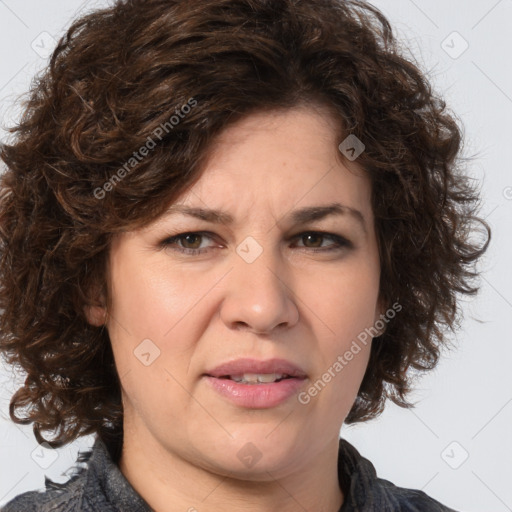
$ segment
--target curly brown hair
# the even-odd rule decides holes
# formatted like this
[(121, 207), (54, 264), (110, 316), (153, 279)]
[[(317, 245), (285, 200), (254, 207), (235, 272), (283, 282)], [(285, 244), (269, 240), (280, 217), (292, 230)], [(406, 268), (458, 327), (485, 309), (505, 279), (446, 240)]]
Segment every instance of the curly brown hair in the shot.
[[(107, 329), (89, 324), (84, 311), (99, 289), (109, 301), (107, 258), (112, 237), (119, 232), (140, 227), (157, 218), (200, 175), (217, 135), (230, 124), (254, 112), (316, 105), (329, 107), (340, 123), (340, 142), (351, 133), (366, 145), (357, 162), (371, 178), (373, 209), (381, 263), (380, 296), (387, 306), (398, 300), (403, 310), (372, 343), (370, 362), (346, 423), (367, 420), (380, 414), (387, 398), (407, 408), (412, 374), (436, 366), (442, 345), (447, 344), (446, 328), (454, 330), (461, 317), (457, 294), (476, 294), (476, 260), (486, 251), (490, 238), (490, 228), (478, 215), (479, 193), (462, 170), (462, 131), (417, 64), (405, 58), (386, 18), (377, 8), (358, 0), (124, 0), (75, 20), (54, 51), (49, 64), (32, 83), (21, 120), (10, 130), (12, 139), (0, 146), (0, 155), (6, 167), (0, 183), (0, 350), (9, 362), (26, 372), (25, 384), (12, 396), (9, 410), (13, 422), (32, 425), (36, 439), (56, 448), (90, 432), (110, 441), (122, 438), (122, 408), (120, 386)], [(151, 138), (154, 146), (128, 170), (126, 164)], [(478, 242), (472, 235), (485, 232), (485, 240)], [(44, 432), (54, 432), (53, 441), (42, 438)]]

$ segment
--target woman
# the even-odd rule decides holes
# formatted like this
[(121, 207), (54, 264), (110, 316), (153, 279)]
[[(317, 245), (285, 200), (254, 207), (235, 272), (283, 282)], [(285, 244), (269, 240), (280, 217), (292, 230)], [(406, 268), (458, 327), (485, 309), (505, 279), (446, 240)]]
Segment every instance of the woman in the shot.
[(75, 21), (54, 52), (49, 67), (31, 91), (30, 100), (12, 142), (0, 149), (6, 169), (1, 183), (0, 346), (9, 361), (27, 371), (26, 384), (11, 397), (10, 418), (19, 423), (33, 423), (36, 439), (56, 448), (92, 432), (97, 435), (92, 452), (81, 456), (74, 476), (63, 486), (48, 482), (46, 493), (26, 492), (8, 503), (4, 510), (140, 511), (146, 510), (231, 511), (445, 511), (450, 509), (420, 491), (400, 488), (377, 477), (371, 463), (339, 436), (341, 425), (367, 420), (381, 413), (387, 398), (406, 408), (412, 370), (429, 370), (436, 366), (446, 327), (454, 327), (459, 313), (457, 294), (476, 294), (474, 265), (487, 247), (471, 240), (477, 226), (489, 227), (477, 215), (478, 196), (459, 167), (460, 130), (421, 72), (399, 54), (390, 26), (380, 11), (363, 2), (330, 0), (205, 0), (199, 1), (125, 0)]

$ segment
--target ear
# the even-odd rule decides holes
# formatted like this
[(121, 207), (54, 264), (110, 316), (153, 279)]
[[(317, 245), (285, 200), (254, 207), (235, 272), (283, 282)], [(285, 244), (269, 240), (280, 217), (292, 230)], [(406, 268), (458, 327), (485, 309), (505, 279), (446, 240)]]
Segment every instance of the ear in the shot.
[(94, 298), (91, 299), (91, 303), (85, 306), (83, 310), (88, 322), (93, 326), (100, 327), (106, 324), (107, 318), (107, 309), (105, 305), (105, 298), (103, 294), (96, 288), (92, 294)]
[(107, 314), (106, 309), (102, 306), (84, 306), (84, 313), (89, 323), (94, 326), (99, 327), (105, 325), (107, 318)]

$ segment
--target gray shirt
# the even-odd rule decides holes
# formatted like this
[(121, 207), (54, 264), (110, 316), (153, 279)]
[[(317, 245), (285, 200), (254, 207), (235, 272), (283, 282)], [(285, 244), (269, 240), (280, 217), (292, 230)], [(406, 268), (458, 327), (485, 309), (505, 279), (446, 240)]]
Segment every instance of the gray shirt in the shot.
[[(64, 484), (56, 484), (46, 479), (46, 491), (32, 491), (21, 494), (5, 505), (0, 512), (152, 512), (151, 508), (126, 479), (113, 459), (111, 449), (98, 437), (91, 449), (79, 455), (74, 475)], [(339, 439), (338, 472), (340, 487), (344, 492), (345, 500), (339, 512), (456, 512), (429, 497), (423, 491), (401, 488), (386, 480), (377, 478), (374, 466), (346, 441)]]

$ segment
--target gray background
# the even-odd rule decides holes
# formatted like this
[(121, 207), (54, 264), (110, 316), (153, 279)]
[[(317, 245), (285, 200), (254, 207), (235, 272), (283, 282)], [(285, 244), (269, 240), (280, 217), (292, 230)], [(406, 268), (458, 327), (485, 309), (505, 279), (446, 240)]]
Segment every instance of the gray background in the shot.
[[(510, 328), (512, 316), (512, 244), (510, 240), (512, 213), (512, 176), (509, 151), (512, 144), (510, 122), (512, 111), (511, 30), (512, 0), (414, 0), (374, 0), (374, 4), (388, 16), (397, 34), (427, 72), (436, 89), (441, 92), (464, 126), (466, 156), (475, 156), (470, 172), (482, 183), (483, 200), (482, 213), (493, 229), (493, 242), (483, 262), (482, 288), (478, 298), (464, 302), (465, 320), (455, 339), (459, 349), (446, 354), (436, 371), (418, 381), (414, 399), (419, 402), (415, 410), (404, 410), (390, 404), (380, 418), (366, 424), (343, 428), (341, 433), (375, 464), (380, 476), (402, 486), (422, 489), (448, 506), (467, 512), (512, 512), (512, 386)], [(0, 114), (3, 126), (12, 124), (19, 112), (13, 101), (27, 88), (31, 78), (45, 64), (48, 53), (72, 18), (79, 12), (106, 5), (106, 1), (50, 0), (0, 0)], [(38, 447), (30, 427), (19, 427), (8, 420), (8, 399), (20, 378), (4, 367), (0, 369), (0, 506), (22, 492), (43, 487), (45, 474), (58, 481), (66, 481), (66, 471), (74, 462), (78, 450), (92, 445), (91, 436), (55, 452)]]

